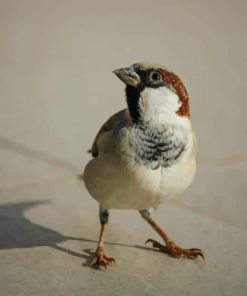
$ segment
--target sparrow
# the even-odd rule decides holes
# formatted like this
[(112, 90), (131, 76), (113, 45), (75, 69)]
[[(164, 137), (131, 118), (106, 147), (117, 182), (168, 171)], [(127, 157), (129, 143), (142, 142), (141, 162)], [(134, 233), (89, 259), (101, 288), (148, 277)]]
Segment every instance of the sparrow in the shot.
[(98, 269), (105, 268), (115, 262), (115, 259), (106, 255), (104, 245), (104, 239), (105, 227), (108, 222), (110, 209), (136, 209), (161, 238), (164, 244), (152, 239), (146, 240), (156, 249), (173, 257), (183, 257), (194, 259), (204, 256), (202, 250), (195, 248), (186, 249), (179, 247), (151, 217), (152, 211), (164, 202), (183, 192), (192, 182), (196, 169), (196, 142), (190, 118), (189, 96), (183, 83), (177, 75), (162, 66), (143, 63), (136, 63), (129, 67), (118, 69), (112, 72), (126, 85), (126, 94), (127, 108), (118, 112), (110, 117), (103, 125), (97, 134), (90, 150), (92, 158), (87, 164), (84, 171), (84, 184), (91, 195), (99, 204), (99, 215), (101, 227), (98, 244), (92, 266)]

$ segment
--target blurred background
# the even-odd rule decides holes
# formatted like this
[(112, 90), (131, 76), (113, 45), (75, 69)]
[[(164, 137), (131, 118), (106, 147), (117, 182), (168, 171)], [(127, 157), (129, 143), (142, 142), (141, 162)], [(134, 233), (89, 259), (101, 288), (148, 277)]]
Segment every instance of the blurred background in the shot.
[[(0, 0), (0, 190), (2, 203), (26, 200), (24, 192), (19, 198), (20, 187), (25, 193), (25, 186), (32, 187), (35, 193), (48, 183), (68, 175), (75, 176), (82, 171), (90, 156), (86, 152), (90, 146), (98, 129), (111, 114), (125, 107), (124, 85), (111, 73), (114, 69), (130, 65), (136, 62), (150, 62), (162, 64), (176, 73), (182, 78), (190, 95), (193, 125), (197, 134), (199, 147), (198, 162), (198, 172), (193, 186), (185, 193), (184, 198), (173, 202), (176, 206), (213, 219), (245, 231), (247, 227), (246, 207), (247, 147), (247, 126), (246, 122), (247, 102), (246, 96), (247, 86), (246, 68), (247, 64), (247, 41), (246, 37), (247, 19), (247, 0), (231, 0), (205, 1), (201, 0), (147, 1), (126, 1), (28, 0)], [(79, 202), (78, 210), (91, 200), (84, 190), (74, 201), (74, 208)], [(97, 214), (96, 204), (92, 204), (93, 216)], [(65, 191), (69, 195), (73, 195), (74, 189)], [(95, 216), (95, 226), (97, 230), (97, 221)]]

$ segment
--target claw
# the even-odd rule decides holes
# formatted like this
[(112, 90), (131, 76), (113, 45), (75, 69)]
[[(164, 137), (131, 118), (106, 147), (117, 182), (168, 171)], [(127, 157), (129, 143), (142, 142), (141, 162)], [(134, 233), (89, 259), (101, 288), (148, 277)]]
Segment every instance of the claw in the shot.
[(202, 250), (198, 248), (191, 248), (188, 250), (193, 251), (202, 252)]
[(200, 255), (204, 260), (205, 258), (204, 254), (202, 250), (197, 248), (185, 249), (178, 247), (175, 243), (171, 242), (169, 244), (165, 245), (163, 245), (156, 241), (152, 239), (148, 239), (145, 243), (152, 243), (152, 245), (154, 248), (158, 248), (161, 252), (165, 253), (173, 257), (178, 258), (183, 257), (191, 259), (197, 259)]
[(152, 246), (156, 248), (159, 248), (163, 246), (163, 245), (156, 241), (152, 239), (147, 239), (149, 240), (146, 240), (145, 244), (150, 243), (152, 243)]
[(198, 251), (198, 256), (201, 256), (204, 260), (205, 258), (203, 251)]
[(108, 259), (110, 263), (116, 263), (116, 260), (113, 258), (109, 257)]

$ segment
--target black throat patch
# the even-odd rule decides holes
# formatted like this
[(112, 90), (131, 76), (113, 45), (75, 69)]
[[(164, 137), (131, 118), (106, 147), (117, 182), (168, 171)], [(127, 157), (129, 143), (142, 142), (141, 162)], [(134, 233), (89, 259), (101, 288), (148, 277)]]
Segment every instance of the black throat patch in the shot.
[(141, 115), (141, 111), (139, 102), (140, 98), (140, 94), (144, 89), (146, 87), (142, 86), (135, 87), (128, 85), (127, 84), (126, 91), (126, 98), (129, 111), (133, 122), (136, 123), (140, 120)]

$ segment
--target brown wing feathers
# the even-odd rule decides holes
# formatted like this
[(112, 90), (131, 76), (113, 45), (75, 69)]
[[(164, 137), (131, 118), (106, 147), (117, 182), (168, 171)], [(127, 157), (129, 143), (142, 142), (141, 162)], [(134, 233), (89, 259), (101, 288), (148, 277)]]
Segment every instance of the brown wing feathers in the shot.
[(126, 109), (125, 109), (116, 113), (109, 118), (102, 126), (98, 132), (93, 143), (92, 147), (88, 151), (93, 157), (97, 157), (99, 153), (99, 145), (98, 147), (99, 138), (106, 132), (107, 132), (111, 131), (114, 125), (118, 119), (122, 117), (122, 115), (124, 115)]

